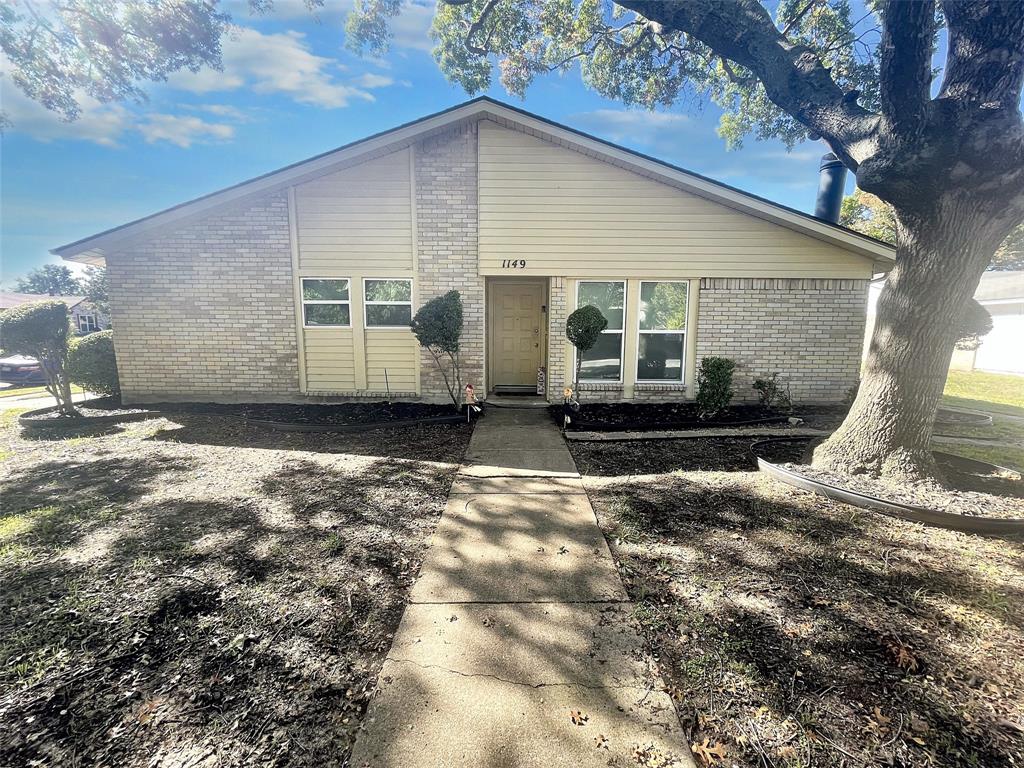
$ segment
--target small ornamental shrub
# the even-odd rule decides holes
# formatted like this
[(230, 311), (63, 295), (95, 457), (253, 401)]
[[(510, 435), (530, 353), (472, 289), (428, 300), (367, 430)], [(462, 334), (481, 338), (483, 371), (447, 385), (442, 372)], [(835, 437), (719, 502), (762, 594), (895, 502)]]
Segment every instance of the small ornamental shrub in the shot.
[(113, 332), (109, 330), (94, 333), (72, 341), (68, 358), (68, 372), (70, 381), (81, 386), (88, 391), (111, 396), (119, 394), (119, 381), (113, 343)]
[(29, 356), (38, 360), (47, 378), (46, 389), (53, 395), (62, 414), (70, 416), (77, 415), (72, 400), (67, 370), (68, 344), (72, 334), (67, 307), (63, 302), (52, 300), (43, 300), (26, 304), (0, 312), (0, 347), (5, 353)]
[(568, 316), (566, 323), (566, 336), (576, 349), (576, 362), (573, 381), (574, 389), (578, 389), (578, 385), (582, 362), (583, 354), (593, 348), (600, 336), (601, 332), (607, 328), (608, 322), (599, 309), (592, 305), (585, 305), (577, 309)]
[(720, 357), (704, 357), (701, 362), (697, 378), (697, 391), (696, 400), (700, 418), (705, 419), (712, 418), (722, 412), (729, 404), (733, 396), (732, 381), (735, 364), (731, 359)]
[(792, 406), (791, 394), (788, 385), (781, 382), (779, 372), (772, 372), (768, 377), (755, 379), (753, 387), (758, 393), (759, 404), (763, 407), (770, 409), (777, 409), (785, 411), (791, 410)]
[(981, 304), (974, 299), (970, 299), (964, 309), (958, 327), (958, 335), (955, 348), (969, 351), (978, 349), (981, 343), (981, 338), (991, 332), (993, 328), (993, 322), (990, 314)]
[(463, 324), (463, 311), (461, 297), (458, 291), (452, 290), (445, 294), (435, 298), (423, 305), (412, 319), (410, 326), (420, 345), (430, 352), (444, 380), (447, 389), (456, 409), (461, 409), (462, 385), (459, 353), (461, 335)]

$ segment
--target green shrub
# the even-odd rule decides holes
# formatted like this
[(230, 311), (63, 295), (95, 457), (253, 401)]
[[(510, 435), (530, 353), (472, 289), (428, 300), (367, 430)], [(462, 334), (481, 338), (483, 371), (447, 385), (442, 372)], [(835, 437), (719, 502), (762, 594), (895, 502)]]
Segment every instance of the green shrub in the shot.
[(987, 309), (974, 299), (970, 299), (964, 308), (957, 327), (957, 335), (956, 348), (962, 350), (977, 350), (981, 343), (981, 338), (991, 332), (993, 328), (993, 321)]
[(566, 323), (566, 336), (577, 350), (573, 384), (576, 389), (578, 385), (583, 355), (593, 347), (599, 339), (601, 332), (608, 326), (608, 321), (596, 306), (586, 305), (577, 309), (568, 316)]
[(705, 419), (714, 417), (725, 409), (729, 404), (733, 396), (732, 381), (735, 364), (731, 359), (720, 357), (704, 357), (701, 362), (697, 378), (698, 389), (696, 398), (699, 416)]
[(791, 394), (788, 385), (781, 382), (779, 372), (772, 372), (768, 377), (755, 379), (753, 387), (758, 393), (759, 404), (766, 408), (775, 408), (780, 410), (789, 411), (792, 407)]
[(68, 358), (68, 372), (71, 382), (79, 385), (88, 391), (106, 395), (116, 395), (120, 393), (117, 367), (114, 350), (112, 331), (108, 330), (94, 333), (74, 340), (71, 345)]
[(429, 351), (441, 373), (452, 401), (457, 409), (461, 408), (462, 387), (459, 351), (463, 323), (463, 311), (461, 297), (458, 291), (452, 290), (445, 294), (435, 298), (423, 305), (412, 319), (410, 326), (420, 345)]
[(38, 360), (47, 378), (47, 388), (57, 401), (58, 408), (64, 415), (77, 415), (72, 402), (70, 383), (67, 374), (68, 343), (72, 334), (67, 307), (63, 302), (49, 299), (26, 304), (0, 312), (0, 347), (5, 353), (30, 356)]

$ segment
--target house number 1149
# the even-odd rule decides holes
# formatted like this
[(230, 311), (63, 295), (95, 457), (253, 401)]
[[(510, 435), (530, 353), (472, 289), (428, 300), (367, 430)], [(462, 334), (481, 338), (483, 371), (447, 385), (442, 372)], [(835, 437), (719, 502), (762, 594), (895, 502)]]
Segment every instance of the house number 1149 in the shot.
[(511, 269), (521, 269), (527, 266), (527, 259), (504, 259), (501, 264), (502, 268)]

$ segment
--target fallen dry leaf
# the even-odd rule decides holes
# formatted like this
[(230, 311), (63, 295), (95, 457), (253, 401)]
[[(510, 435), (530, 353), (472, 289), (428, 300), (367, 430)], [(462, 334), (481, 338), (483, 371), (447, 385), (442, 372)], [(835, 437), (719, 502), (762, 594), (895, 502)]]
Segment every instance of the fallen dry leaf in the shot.
[(717, 741), (711, 746), (709, 738), (705, 738), (702, 743), (695, 743), (690, 746), (694, 755), (701, 759), (705, 765), (716, 765), (725, 759), (727, 753), (724, 745)]
[(580, 726), (584, 726), (589, 719), (590, 718), (579, 710), (574, 710), (570, 712), (570, 718), (573, 724)]

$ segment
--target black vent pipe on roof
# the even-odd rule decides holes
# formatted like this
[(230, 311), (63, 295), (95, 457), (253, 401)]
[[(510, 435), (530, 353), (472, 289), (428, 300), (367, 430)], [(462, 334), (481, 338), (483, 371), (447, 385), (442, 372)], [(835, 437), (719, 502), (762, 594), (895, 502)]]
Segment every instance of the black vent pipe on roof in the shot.
[(844, 195), (847, 169), (834, 153), (829, 153), (824, 155), (821, 160), (819, 175), (819, 185), (814, 216), (832, 223), (839, 223), (842, 200)]

